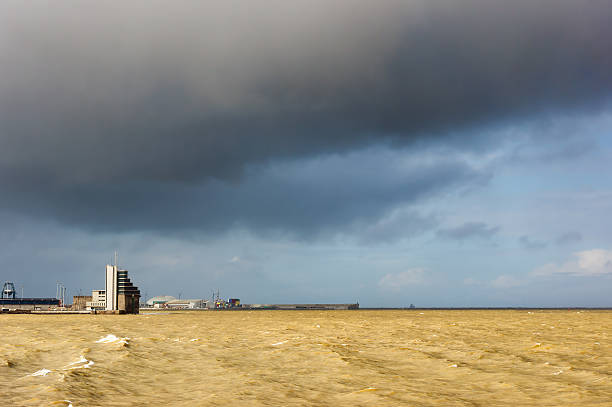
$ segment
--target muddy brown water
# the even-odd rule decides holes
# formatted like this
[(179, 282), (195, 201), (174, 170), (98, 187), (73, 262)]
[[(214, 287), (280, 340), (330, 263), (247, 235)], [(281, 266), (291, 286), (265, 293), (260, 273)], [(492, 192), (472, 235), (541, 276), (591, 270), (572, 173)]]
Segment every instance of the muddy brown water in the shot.
[(418, 311), (360, 311), (275, 311), (143, 313), (139, 315), (0, 315), (0, 405), (13, 406), (211, 406), (215, 405), (260, 406), (612, 406), (612, 311), (532, 311), (520, 310)]

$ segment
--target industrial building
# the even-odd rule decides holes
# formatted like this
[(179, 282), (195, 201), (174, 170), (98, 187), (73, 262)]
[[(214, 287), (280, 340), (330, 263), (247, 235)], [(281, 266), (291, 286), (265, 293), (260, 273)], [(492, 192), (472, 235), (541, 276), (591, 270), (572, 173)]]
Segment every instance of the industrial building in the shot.
[(78, 311), (82, 311), (87, 309), (87, 302), (91, 302), (92, 300), (92, 296), (76, 295), (78, 296), (73, 296), (73, 299), (72, 310)]
[(159, 308), (161, 304), (162, 305), (165, 304), (169, 301), (175, 300), (176, 298), (172, 296), (157, 296), (150, 298), (145, 302), (146, 306), (151, 307), (155, 307)]
[(204, 308), (204, 301), (201, 299), (177, 299), (166, 302), (167, 308), (174, 309), (199, 309)]
[(2, 311), (21, 310), (19, 311), (26, 310), (30, 311), (33, 310), (48, 310), (58, 308), (60, 305), (60, 300), (56, 298), (16, 298), (16, 293), (14, 283), (8, 281), (4, 283), (0, 297), (0, 308)]
[(177, 299), (172, 296), (156, 296), (151, 298), (146, 301), (146, 306), (154, 308), (177, 309), (219, 309), (238, 308), (242, 306), (239, 298), (229, 298), (227, 301), (220, 298), (218, 294), (209, 300), (201, 299)]
[(128, 271), (124, 269), (119, 269), (117, 265), (106, 265), (105, 276), (106, 285), (104, 290), (93, 290), (91, 300), (86, 302), (86, 309), (93, 311), (110, 311), (120, 313), (136, 314), (139, 313), (140, 290), (132, 284), (128, 275)]
[(146, 305), (150, 307), (157, 308), (180, 309), (198, 309), (207, 308), (208, 302), (201, 299), (177, 299), (171, 296), (157, 296), (150, 299), (146, 301)]

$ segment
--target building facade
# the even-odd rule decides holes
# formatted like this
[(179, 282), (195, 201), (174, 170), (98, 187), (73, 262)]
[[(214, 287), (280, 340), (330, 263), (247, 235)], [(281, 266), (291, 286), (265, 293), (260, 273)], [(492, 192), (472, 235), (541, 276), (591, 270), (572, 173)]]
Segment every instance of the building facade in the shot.
[(120, 313), (124, 313), (135, 314), (139, 313), (140, 292), (138, 287), (134, 286), (130, 280), (127, 270), (120, 269), (115, 265), (107, 265), (105, 272), (105, 290), (93, 290), (91, 302), (87, 302), (87, 309), (93, 310), (116, 311)]
[(73, 299), (72, 310), (79, 311), (83, 311), (87, 309), (88, 309), (88, 305), (92, 300), (92, 296), (87, 296), (80, 295), (76, 296), (73, 296)]
[(204, 301), (201, 299), (176, 299), (169, 301), (164, 305), (168, 308), (175, 309), (200, 309), (204, 308)]
[(9, 311), (12, 310), (49, 310), (56, 309), (60, 307), (60, 300), (55, 298), (0, 298), (0, 310), (4, 311), (5, 310)]
[(92, 294), (89, 301), (86, 304), (86, 309), (93, 311), (106, 310), (106, 290), (92, 290)]

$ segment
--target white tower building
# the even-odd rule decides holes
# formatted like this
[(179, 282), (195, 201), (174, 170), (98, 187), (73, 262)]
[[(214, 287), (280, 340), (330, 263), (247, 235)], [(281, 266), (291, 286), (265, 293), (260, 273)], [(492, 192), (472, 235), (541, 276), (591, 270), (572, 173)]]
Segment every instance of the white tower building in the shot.
[(118, 267), (115, 265), (106, 265), (106, 284), (105, 288), (106, 294), (106, 310), (118, 310), (118, 279), (117, 281), (118, 273)]

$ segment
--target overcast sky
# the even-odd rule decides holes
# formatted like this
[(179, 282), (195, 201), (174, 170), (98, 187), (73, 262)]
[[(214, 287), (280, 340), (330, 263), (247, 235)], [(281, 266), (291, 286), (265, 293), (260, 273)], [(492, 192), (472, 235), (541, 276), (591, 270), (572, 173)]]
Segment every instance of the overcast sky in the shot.
[(0, 279), (12, 281), (27, 296), (54, 296), (56, 281), (62, 281), (72, 295), (104, 287), (103, 269), (116, 251), (143, 294), (209, 298), (213, 289), (247, 303), (354, 302), (370, 306), (612, 306), (612, 9), (608, 0), (385, 0), (129, 1), (82, 2), (69, 0), (24, 2), (7, 0), (0, 5)]

